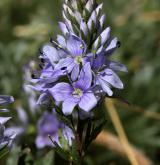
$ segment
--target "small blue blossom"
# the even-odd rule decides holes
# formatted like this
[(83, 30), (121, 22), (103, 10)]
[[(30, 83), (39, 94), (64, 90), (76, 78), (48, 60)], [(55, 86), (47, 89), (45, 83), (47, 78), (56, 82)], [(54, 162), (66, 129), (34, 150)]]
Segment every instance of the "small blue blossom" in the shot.
[(56, 84), (53, 88), (49, 89), (49, 91), (56, 101), (63, 102), (62, 106), (62, 110), (65, 115), (70, 115), (72, 112), (75, 106), (77, 105), (83, 110), (87, 112), (89, 111), (96, 106), (97, 102), (97, 100), (93, 92), (91, 87), (92, 77), (91, 68), (89, 63), (86, 63), (82, 69), (81, 71), (79, 80), (75, 82), (72, 84), (64, 83), (60, 83)]
[[(55, 142), (61, 147), (63, 147), (63, 144), (61, 144), (60, 139), (60, 130), (62, 131), (62, 135), (63, 135), (65, 140), (67, 141), (69, 147), (70, 146), (72, 145), (72, 139), (74, 139), (74, 136), (72, 130), (57, 118), (55, 111), (51, 112), (53, 113), (45, 112), (39, 120), (37, 125), (38, 131), (38, 135), (36, 139), (36, 146), (39, 148), (43, 148), (47, 146), (49, 147), (53, 147), (54, 146), (53, 142)], [(49, 137), (50, 135), (50, 139)], [(52, 142), (51, 140), (52, 138)]]

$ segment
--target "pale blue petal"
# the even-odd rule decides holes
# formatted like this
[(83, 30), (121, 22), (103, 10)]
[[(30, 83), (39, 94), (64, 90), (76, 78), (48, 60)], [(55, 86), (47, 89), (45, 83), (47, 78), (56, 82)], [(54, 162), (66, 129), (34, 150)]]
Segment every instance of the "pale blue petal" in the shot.
[(69, 32), (66, 25), (62, 22), (59, 22), (59, 26), (63, 34), (66, 35), (68, 32), (69, 34)]
[(54, 66), (56, 61), (57, 62), (58, 62), (60, 58), (58, 54), (57, 48), (56, 50), (54, 47), (53, 47), (49, 45), (45, 45), (45, 47), (44, 45), (42, 49), (44, 56), (45, 56), (49, 59), (50, 63)]
[(80, 77), (78, 81), (74, 84), (75, 86), (76, 87), (81, 89), (85, 91), (86, 90), (90, 88), (92, 80), (92, 76), (91, 67), (89, 62), (87, 62), (83, 67), (81, 70), (80, 75)]
[[(37, 148), (42, 149), (40, 148), (44, 148), (46, 144), (45, 143), (45, 138), (42, 138), (44, 137), (40, 135), (38, 136), (37, 136), (36, 140), (36, 144)], [(49, 139), (48, 140), (50, 139), (47, 137), (45, 137)]]
[(74, 81), (78, 78), (79, 74), (80, 67), (78, 66), (80, 65), (75, 65), (71, 73), (71, 77), (72, 81)]
[(87, 112), (88, 112), (94, 108), (97, 104), (97, 100), (93, 93), (91, 91), (86, 93), (81, 97), (81, 101), (79, 103), (79, 107), (83, 110)]
[(119, 39), (115, 38), (114, 39), (113, 38), (107, 47), (105, 51), (105, 52), (109, 54), (113, 52), (117, 47), (118, 40)]
[(76, 36), (71, 34), (68, 36), (67, 43), (67, 48), (69, 52), (70, 52), (72, 56), (78, 56), (82, 55), (85, 51), (86, 50), (86, 46), (83, 40), (82, 40)]
[(105, 81), (100, 78), (98, 78), (98, 81), (104, 92), (105, 92), (110, 96), (114, 95), (113, 94), (113, 92), (110, 88), (110, 87), (109, 83)]
[(74, 109), (74, 108), (77, 104), (78, 100), (79, 99), (71, 97), (67, 99), (63, 102), (62, 106), (62, 110), (65, 116), (66, 115), (70, 115)]
[(101, 28), (103, 28), (106, 17), (105, 13), (104, 15), (101, 16), (99, 20)]
[(119, 89), (123, 89), (123, 83), (122, 82), (115, 72), (110, 69), (105, 69), (104, 74), (104, 76), (101, 76), (101, 79), (107, 82), (113, 86), (114, 87)]
[(64, 37), (60, 35), (57, 35), (57, 40), (60, 46), (61, 45), (64, 49), (66, 46), (66, 42)]
[(65, 139), (66, 139), (70, 147), (72, 144), (72, 140), (75, 138), (73, 132), (72, 131), (68, 126), (64, 125), (63, 131), (62, 131)]
[(53, 97), (56, 101), (63, 101), (71, 96), (73, 92), (73, 88), (67, 83), (58, 83), (58, 84), (48, 90)]
[(7, 121), (11, 119), (11, 117), (0, 117), (0, 122), (1, 124), (5, 124)]
[(60, 69), (66, 67), (69, 74), (71, 72), (75, 64), (74, 61), (74, 59), (70, 57), (66, 57), (68, 58), (61, 59), (55, 67), (55, 69)]
[(88, 28), (86, 22), (85, 22), (82, 20), (80, 24), (80, 28), (82, 32), (83, 32), (86, 37), (88, 33)]
[(125, 65), (122, 64), (117, 62), (112, 61), (108, 61), (108, 67), (113, 70), (117, 71), (128, 72), (128, 71)]
[(105, 44), (105, 43), (110, 37), (110, 29), (111, 31), (110, 27), (108, 27), (101, 33), (100, 37), (101, 35), (101, 45)]

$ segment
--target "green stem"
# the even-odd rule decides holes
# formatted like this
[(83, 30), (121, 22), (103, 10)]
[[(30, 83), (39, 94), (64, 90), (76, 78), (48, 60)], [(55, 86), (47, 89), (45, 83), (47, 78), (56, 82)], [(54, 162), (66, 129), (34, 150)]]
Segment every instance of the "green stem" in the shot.
[(78, 147), (78, 148), (79, 155), (81, 159), (82, 161), (83, 151), (83, 132), (85, 124), (83, 120), (82, 120), (78, 117), (77, 132)]

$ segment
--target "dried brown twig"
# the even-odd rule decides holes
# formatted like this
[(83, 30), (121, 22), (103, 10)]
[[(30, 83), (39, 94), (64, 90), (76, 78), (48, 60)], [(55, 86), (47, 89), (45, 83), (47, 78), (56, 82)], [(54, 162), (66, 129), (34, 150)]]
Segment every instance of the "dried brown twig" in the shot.
[[(102, 131), (98, 136), (94, 142), (94, 143), (102, 146), (112, 151), (125, 158), (126, 157), (127, 157), (125, 150), (117, 136), (116, 136), (111, 133), (106, 131)], [(137, 159), (137, 160), (139, 164), (140, 165), (151, 165), (153, 164), (151, 160), (147, 158), (143, 152), (133, 146), (129, 146), (131, 147), (136, 159)]]
[(112, 100), (108, 99), (107, 98), (106, 105), (107, 109), (110, 116), (113, 124), (118, 134), (118, 137), (106, 131), (102, 131), (99, 135), (95, 141), (95, 143), (99, 144), (115, 152), (124, 157), (128, 157), (128, 158), (132, 165), (152, 165), (152, 162), (145, 156), (143, 152), (131, 145), (130, 144), (128, 140), (122, 125), (118, 114), (113, 104)]

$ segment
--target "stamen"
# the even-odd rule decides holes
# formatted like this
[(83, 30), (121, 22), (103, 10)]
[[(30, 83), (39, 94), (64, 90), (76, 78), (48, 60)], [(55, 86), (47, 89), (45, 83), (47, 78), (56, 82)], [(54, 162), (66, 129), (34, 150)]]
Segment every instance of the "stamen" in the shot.
[(66, 70), (68, 68), (66, 67), (62, 67), (61, 70)]
[(85, 47), (81, 44), (80, 47), (82, 49)]
[(119, 40), (117, 43), (117, 47), (120, 48), (121, 46), (121, 42)]
[(57, 43), (51, 38), (50, 37), (50, 41), (53, 45), (54, 43), (54, 46), (58, 47), (59, 49), (63, 49), (63, 47)]

